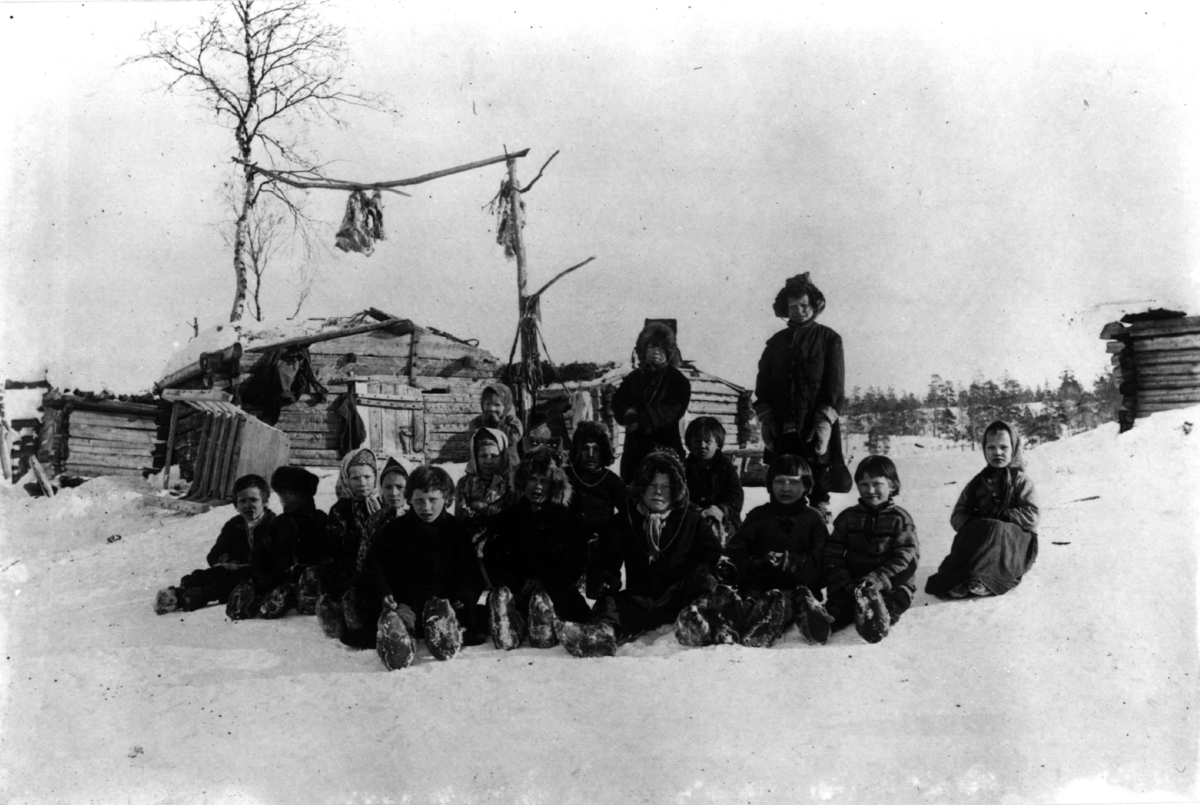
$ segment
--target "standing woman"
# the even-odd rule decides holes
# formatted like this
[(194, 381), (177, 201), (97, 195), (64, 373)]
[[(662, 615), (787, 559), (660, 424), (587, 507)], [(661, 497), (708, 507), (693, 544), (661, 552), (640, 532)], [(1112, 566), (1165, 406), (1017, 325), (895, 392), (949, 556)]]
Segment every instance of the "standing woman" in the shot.
[(638, 336), (635, 348), (639, 366), (624, 379), (614, 395), (612, 403), (613, 411), (624, 427), (625, 437), (620, 466), (620, 478), (627, 484), (632, 481), (643, 459), (652, 452), (663, 450), (672, 451), (682, 461), (684, 455), (680, 424), (690, 400), (690, 381), (679, 369), (681, 362), (674, 331), (663, 322), (648, 322)]
[[(813, 471), (814, 481), (810, 502), (828, 518), (830, 491), (849, 491), (849, 478), (844, 466), (839, 421), (844, 401), (844, 363), (841, 337), (833, 330), (815, 321), (825, 307), (825, 297), (804, 272), (789, 278), (774, 300), (773, 310), (776, 316), (787, 319), (787, 327), (769, 338), (759, 362), (754, 408), (760, 422), (764, 447), (764, 464), (769, 465), (775, 457), (790, 454), (804, 458)], [(846, 478), (831, 478), (831, 471), (836, 468)]]

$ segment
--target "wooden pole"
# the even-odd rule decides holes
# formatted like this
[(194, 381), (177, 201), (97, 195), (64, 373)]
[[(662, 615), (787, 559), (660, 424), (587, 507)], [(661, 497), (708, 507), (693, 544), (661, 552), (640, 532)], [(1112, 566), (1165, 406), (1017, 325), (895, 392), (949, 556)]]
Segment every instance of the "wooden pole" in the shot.
[(540, 361), (536, 336), (538, 323), (540, 319), (540, 306), (536, 297), (531, 298), (527, 292), (527, 261), (523, 233), (524, 220), (520, 188), (516, 174), (516, 154), (507, 159), (509, 202), (511, 213), (507, 226), (512, 228), (512, 242), (517, 268), (519, 324), (518, 323), (521, 358), (516, 392), (518, 413), (526, 430), (540, 380)]

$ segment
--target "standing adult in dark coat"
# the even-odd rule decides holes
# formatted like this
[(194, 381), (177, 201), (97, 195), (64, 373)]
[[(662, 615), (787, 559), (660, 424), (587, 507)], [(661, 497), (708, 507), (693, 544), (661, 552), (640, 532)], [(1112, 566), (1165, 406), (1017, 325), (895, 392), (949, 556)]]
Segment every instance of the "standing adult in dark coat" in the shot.
[(690, 401), (691, 383), (679, 369), (681, 360), (674, 333), (668, 325), (652, 321), (644, 327), (637, 339), (635, 351), (640, 365), (624, 379), (613, 397), (613, 411), (624, 427), (625, 437), (620, 466), (620, 478), (627, 484), (632, 481), (643, 458), (655, 450), (671, 450), (681, 459), (684, 455), (680, 424)]
[[(754, 409), (759, 418), (765, 450), (764, 463), (769, 464), (776, 456), (790, 454), (803, 458), (812, 467), (814, 482), (810, 503), (827, 515), (830, 491), (848, 491), (850, 478), (844, 467), (839, 421), (844, 401), (844, 363), (841, 337), (833, 330), (815, 321), (825, 307), (825, 297), (805, 273), (791, 277), (777, 294), (773, 307), (774, 315), (787, 319), (787, 327), (769, 338), (758, 365)], [(839, 477), (830, 477), (835, 468)]]

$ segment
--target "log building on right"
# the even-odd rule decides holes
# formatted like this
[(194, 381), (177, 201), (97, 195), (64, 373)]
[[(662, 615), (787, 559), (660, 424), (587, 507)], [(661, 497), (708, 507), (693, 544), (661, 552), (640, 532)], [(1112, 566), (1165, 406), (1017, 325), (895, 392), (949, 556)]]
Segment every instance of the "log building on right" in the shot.
[(1183, 312), (1156, 309), (1125, 316), (1119, 321), (1107, 324), (1101, 332), (1100, 338), (1109, 341), (1107, 348), (1119, 379), (1123, 407), (1116, 413), (1122, 432), (1132, 428), (1135, 420), (1157, 412), (1200, 404), (1200, 317), (1190, 316)]

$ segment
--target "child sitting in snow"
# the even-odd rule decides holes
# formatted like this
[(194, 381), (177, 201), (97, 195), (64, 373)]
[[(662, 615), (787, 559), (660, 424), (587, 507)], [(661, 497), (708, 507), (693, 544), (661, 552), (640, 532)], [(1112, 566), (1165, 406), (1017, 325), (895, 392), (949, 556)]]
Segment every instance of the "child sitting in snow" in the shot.
[(373, 539), (386, 524), (405, 513), (408, 508), (407, 498), (408, 470), (396, 458), (388, 457), (379, 478), (379, 492), (381, 508), (370, 516), (366, 524), (363, 538), (360, 543), (356, 564), (356, 568), (359, 573), (363, 572)]
[(687, 482), (691, 504), (700, 510), (724, 545), (741, 524), (741, 510), (745, 499), (737, 468), (723, 451), (726, 431), (716, 417), (702, 416), (689, 423), (685, 433), (685, 442), (689, 451), (685, 466)]
[(477, 559), (463, 526), (448, 510), (453, 501), (454, 487), (450, 476), (440, 467), (421, 465), (410, 475), (407, 491), (409, 510), (389, 522), (373, 539), (367, 560), (372, 574), (364, 595), (364, 626), (354, 630), (348, 629), (335, 602), (323, 596), (318, 605), (318, 616), (325, 630), (341, 637), (345, 644), (360, 647), (375, 646), (385, 666), (391, 670), (408, 667), (414, 658), (414, 639), (423, 636), (431, 654), (438, 660), (452, 659), (464, 644), (478, 644), (485, 639), (474, 621), (473, 606), (483, 588)]
[(984, 597), (1004, 594), (1017, 585), (1032, 566), (1038, 554), (1037, 528), (1039, 513), (1036, 491), (1024, 468), (1019, 435), (1012, 426), (1002, 421), (994, 421), (985, 430), (982, 442), (987, 466), (969, 482), (962, 492), (951, 515), (951, 523), (956, 532), (949, 554), (927, 582), (926, 592), (944, 598)]
[(566, 475), (572, 489), (572, 504), (578, 513), (589, 545), (589, 555), (599, 535), (613, 518), (623, 511), (626, 501), (627, 489), (617, 475), (608, 468), (615, 458), (608, 431), (600, 422), (584, 421), (578, 424), (572, 438), (569, 460), (565, 468)]
[(493, 641), (497, 648), (517, 648), (527, 631), (531, 647), (548, 648), (556, 644), (553, 621), (557, 615), (570, 620), (585, 620), (591, 612), (577, 585), (586, 568), (587, 542), (578, 513), (570, 506), (572, 491), (564, 470), (557, 465), (551, 453), (543, 448), (527, 454), (517, 470), (516, 485), (522, 493), (520, 501), (493, 519), (484, 549), (484, 566), (493, 588), (488, 602)]
[(508, 438), (503, 431), (495, 428), (483, 427), (473, 433), (471, 441), (471, 453), (464, 475), (460, 478), (456, 490), (455, 515), (466, 527), (480, 555), (482, 555), (482, 538), (488, 525), (499, 513), (515, 504), (519, 496), (514, 486), (513, 476), (515, 468), (511, 463)]
[(255, 534), (250, 556), (250, 573), (229, 596), (226, 613), (232, 621), (256, 617), (273, 618), (282, 617), (295, 602), (297, 582), (302, 565), (298, 558), (312, 553), (314, 545), (320, 545), (325, 540), (326, 514), (316, 509), (314, 500), (319, 484), (319, 477), (301, 467), (285, 466), (276, 469), (271, 478), (271, 488), (278, 497), (283, 510), (260, 535)]
[(512, 393), (508, 386), (497, 381), (486, 385), (481, 392), (480, 399), (481, 414), (472, 419), (469, 426), (469, 433), (473, 434), (481, 428), (489, 428), (502, 431), (507, 438), (508, 464), (515, 468), (520, 459), (519, 447), (524, 431), (522, 424), (515, 412)]
[(911, 605), (915, 589), (914, 577), (919, 559), (919, 546), (914, 522), (908, 512), (893, 502), (901, 487), (895, 464), (886, 456), (872, 455), (860, 461), (854, 476), (860, 496), (858, 504), (841, 512), (834, 521), (833, 531), (825, 546), (823, 567), (828, 591), (826, 605), (834, 629), (839, 629), (854, 621), (858, 632), (868, 643), (880, 642), (888, 633), (890, 628)]
[(214, 545), (207, 555), (208, 568), (196, 570), (183, 577), (177, 587), (168, 587), (158, 592), (155, 607), (157, 614), (163, 614), (179, 610), (190, 611), (204, 607), (214, 600), (224, 604), (235, 587), (251, 573), (250, 558), (256, 532), (262, 534), (276, 517), (267, 506), (270, 498), (270, 488), (266, 480), (260, 476), (251, 474), (238, 478), (234, 485), (234, 506), (239, 514), (225, 523)]
[(753, 646), (769, 646), (780, 637), (792, 620), (788, 613), (793, 613), (802, 633), (813, 642), (824, 643), (830, 634), (828, 617), (814, 595), (823, 589), (822, 563), (828, 532), (822, 513), (807, 503), (814, 484), (811, 469), (805, 460), (795, 455), (783, 455), (774, 459), (768, 467), (767, 480), (769, 502), (750, 511), (744, 523), (730, 541), (728, 547), (730, 557), (738, 569), (738, 590), (748, 614), (741, 643)]
[(315, 614), (317, 600), (322, 594), (340, 598), (350, 589), (355, 576), (361, 544), (367, 532), (368, 520), (382, 508), (377, 493), (377, 461), (374, 452), (367, 448), (356, 448), (343, 457), (336, 487), (337, 500), (329, 511), (325, 540), (311, 552), (300, 556), (300, 561), (309, 566), (302, 575), (299, 587), (297, 609), (302, 614)]

